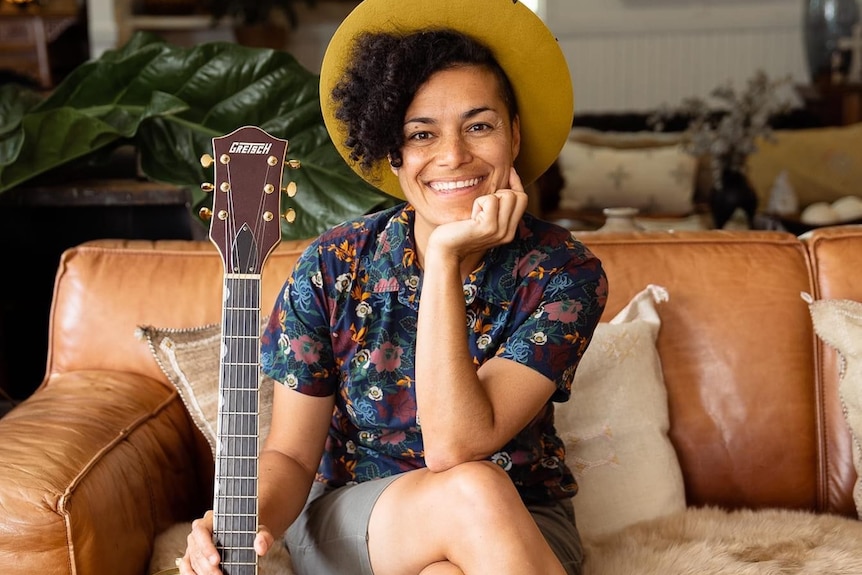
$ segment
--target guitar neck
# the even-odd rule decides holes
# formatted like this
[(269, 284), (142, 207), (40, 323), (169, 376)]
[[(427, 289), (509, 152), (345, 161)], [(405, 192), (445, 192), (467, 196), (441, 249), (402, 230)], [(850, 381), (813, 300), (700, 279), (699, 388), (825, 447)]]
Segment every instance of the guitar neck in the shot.
[(260, 276), (249, 274), (226, 274), (224, 282), (224, 303), (222, 325), (223, 351), (220, 386), (221, 394), (219, 407), (214, 500), (214, 540), (222, 558), (222, 570), (225, 575), (255, 575), (257, 571), (257, 559), (253, 545), (258, 526), (257, 501), (258, 467)]
[(214, 543), (220, 553), (222, 570), (225, 575), (257, 575), (258, 562), (253, 546), (258, 526), (259, 367), (260, 306), (261, 272), (266, 258), (281, 239), (280, 218), (281, 177), (288, 142), (270, 135), (257, 126), (246, 126), (213, 140), (214, 157), (202, 156), (202, 165), (215, 165), (215, 183), (201, 187), (214, 192), (213, 209), (211, 213), (210, 238), (221, 254), (225, 272), (224, 279), (222, 327), (223, 343), (220, 374), (214, 498)]

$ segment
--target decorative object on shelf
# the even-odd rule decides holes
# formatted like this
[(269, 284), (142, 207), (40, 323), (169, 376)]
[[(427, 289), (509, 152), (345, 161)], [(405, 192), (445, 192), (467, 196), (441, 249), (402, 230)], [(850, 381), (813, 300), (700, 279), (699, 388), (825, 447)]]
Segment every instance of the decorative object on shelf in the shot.
[(771, 188), (767, 208), (767, 213), (783, 216), (796, 215), (799, 211), (799, 202), (795, 192), (789, 180), (787, 170), (782, 170), (776, 178)]
[(850, 83), (859, 84), (862, 80), (862, 24), (858, 23), (853, 26), (851, 36), (839, 38), (838, 44), (840, 49), (848, 51), (850, 60), (846, 79)]
[(748, 181), (745, 171), (749, 155), (757, 151), (756, 141), (760, 138), (773, 142), (773, 131), (769, 122), (774, 116), (788, 111), (794, 103), (780, 91), (791, 84), (790, 76), (772, 79), (761, 69), (748, 81), (745, 90), (738, 92), (730, 82), (713, 89), (708, 100), (698, 97), (685, 98), (678, 107), (661, 106), (647, 121), (657, 130), (662, 130), (665, 119), (680, 116), (690, 118), (681, 144), (687, 152), (697, 157), (705, 157), (709, 162), (713, 186), (710, 201), (715, 227), (722, 228), (737, 207), (744, 209), (752, 228), (757, 204), (757, 195)]
[(744, 172), (739, 170), (725, 169), (721, 176), (721, 187), (714, 189), (710, 199), (710, 209), (715, 227), (722, 230), (737, 210), (741, 209), (745, 214), (749, 230), (755, 228), (754, 220), (758, 202), (757, 194)]
[(216, 23), (226, 18), (232, 20), (235, 39), (239, 44), (255, 47), (267, 47), (277, 49), (283, 49), (286, 43), (289, 29), (296, 28), (299, 20), (296, 5), (301, 2), (312, 8), (317, 5), (317, 0), (207, 0), (206, 6)]
[[(822, 78), (829, 78), (836, 73), (843, 78), (846, 71), (845, 59), (840, 52), (839, 39), (850, 35), (855, 24), (859, 23), (860, 15), (857, 0), (805, 0), (805, 9), (803, 23), (803, 32), (808, 68), (812, 82), (816, 83)], [(833, 56), (837, 52), (840, 57), (839, 70), (833, 70)]]
[(844, 196), (831, 203), (823, 201), (812, 203), (803, 210), (800, 216), (800, 221), (804, 224), (813, 226), (836, 225), (856, 222), (862, 219), (862, 199), (857, 196)]
[(613, 208), (604, 208), (602, 213), (606, 216), (605, 223), (596, 231), (603, 232), (619, 232), (642, 231), (644, 228), (638, 224), (635, 218), (639, 214), (639, 209), (634, 207), (615, 207)]

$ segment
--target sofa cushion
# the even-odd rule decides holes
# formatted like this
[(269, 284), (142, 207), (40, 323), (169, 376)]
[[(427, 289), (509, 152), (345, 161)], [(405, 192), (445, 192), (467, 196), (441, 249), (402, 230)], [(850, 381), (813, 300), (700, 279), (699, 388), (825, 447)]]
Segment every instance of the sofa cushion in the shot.
[(853, 492), (858, 518), (862, 520), (862, 302), (844, 299), (826, 299), (813, 301), (806, 293), (815, 331), (824, 342), (836, 350), (840, 359), (840, 369), (839, 394), (844, 410), (844, 415), (853, 437), (853, 459), (857, 477)]
[[(215, 457), (218, 409), (219, 353), (221, 342), (221, 327), (218, 323), (189, 329), (170, 329), (147, 326), (140, 327), (138, 335), (146, 340), (157, 363), (177, 389), (192, 419), (207, 440)], [(259, 443), (262, 443), (268, 433), (271, 416), (273, 387), (271, 381), (262, 376), (259, 394)]]
[(573, 382), (571, 400), (556, 407), (556, 427), (566, 446), (568, 463), (577, 477), (580, 489), (574, 503), (579, 532), (585, 536), (595, 536), (612, 532), (634, 523), (682, 510), (686, 505), (682, 473), (676, 453), (668, 437), (669, 413), (660, 360), (655, 345), (661, 324), (654, 304), (668, 299), (666, 289), (656, 286), (649, 286), (634, 297), (612, 320), (598, 324), (592, 341), (580, 363)]

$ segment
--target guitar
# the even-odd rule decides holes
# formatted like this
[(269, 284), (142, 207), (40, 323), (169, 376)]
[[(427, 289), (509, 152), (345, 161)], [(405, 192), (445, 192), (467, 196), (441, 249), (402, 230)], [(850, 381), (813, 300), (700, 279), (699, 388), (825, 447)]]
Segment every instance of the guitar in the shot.
[[(289, 141), (273, 137), (259, 127), (247, 126), (212, 140), (214, 157), (206, 155), (200, 159), (204, 168), (214, 164), (214, 184), (203, 184), (201, 188), (214, 194), (212, 211), (203, 208), (201, 215), (210, 219), (209, 237), (220, 253), (224, 267), (222, 322), (222, 356), (220, 360), (219, 398), (217, 424), (213, 512), (214, 516), (214, 542), (221, 556), (221, 568), (224, 575), (258, 575), (258, 558), (253, 547), (258, 525), (257, 490), (258, 482), (259, 356), (261, 272), (266, 259), (281, 240), (280, 206), (282, 171)], [(292, 182), (285, 190), (291, 198), (297, 190)], [(167, 569), (157, 575), (179, 574), (178, 569)], [(283, 217), (292, 222), (296, 212), (289, 210)], [(285, 164), (296, 169), (299, 162), (291, 161)]]

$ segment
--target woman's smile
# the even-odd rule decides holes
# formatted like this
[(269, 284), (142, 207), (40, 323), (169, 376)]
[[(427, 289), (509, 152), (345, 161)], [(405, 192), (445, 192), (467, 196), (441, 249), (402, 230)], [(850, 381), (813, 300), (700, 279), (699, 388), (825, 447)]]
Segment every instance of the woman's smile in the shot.
[(478, 185), (484, 178), (470, 178), (470, 179), (451, 181), (432, 181), (427, 185), (438, 192), (453, 192), (462, 191), (468, 188), (472, 188)]

